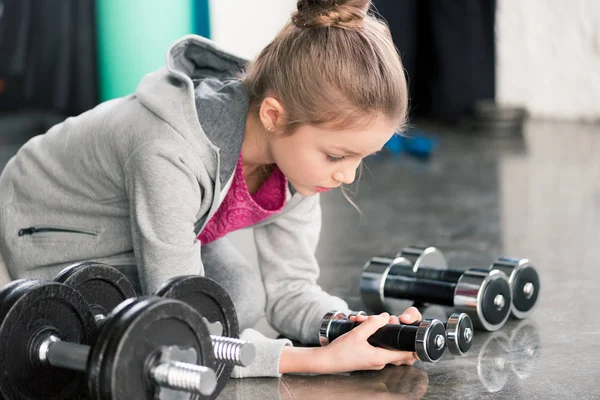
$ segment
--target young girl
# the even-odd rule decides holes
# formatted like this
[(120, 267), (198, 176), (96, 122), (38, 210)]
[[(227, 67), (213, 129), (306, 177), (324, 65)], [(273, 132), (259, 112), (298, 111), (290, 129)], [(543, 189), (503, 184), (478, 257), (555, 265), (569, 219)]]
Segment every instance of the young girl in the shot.
[[(122, 267), (135, 266), (134, 280), (138, 280), (144, 293), (150, 293), (163, 282), (177, 275), (200, 274), (216, 279), (233, 297), (242, 329), (252, 327), (264, 312), (271, 326), (286, 336), (307, 343), (318, 343), (319, 321), (329, 309), (351, 312), (343, 300), (325, 293), (316, 283), (320, 271), (315, 258), (321, 219), (318, 193), (351, 183), (363, 158), (381, 149), (406, 120), (407, 92), (403, 68), (386, 25), (367, 13), (371, 0), (300, 0), (291, 20), (251, 64), (227, 54), (202, 37), (185, 36), (168, 49), (166, 66), (144, 77), (133, 95), (109, 101), (75, 118), (70, 118), (25, 144), (5, 168), (0, 178), (0, 251), (11, 278), (52, 278), (64, 267), (76, 261), (94, 260)], [(234, 376), (276, 376), (290, 372), (325, 373), (382, 368), (387, 364), (412, 364), (415, 359), (412, 353), (388, 351), (368, 345), (367, 338), (386, 323), (398, 323), (398, 318), (385, 315), (358, 318), (364, 324), (325, 347), (293, 348), (289, 340), (271, 340), (248, 328), (240, 336), (257, 344), (257, 359), (251, 367), (235, 370)], [(224, 237), (229, 231), (253, 226), (260, 267), (255, 271)], [(421, 318), (413, 307), (400, 317), (407, 324)]]

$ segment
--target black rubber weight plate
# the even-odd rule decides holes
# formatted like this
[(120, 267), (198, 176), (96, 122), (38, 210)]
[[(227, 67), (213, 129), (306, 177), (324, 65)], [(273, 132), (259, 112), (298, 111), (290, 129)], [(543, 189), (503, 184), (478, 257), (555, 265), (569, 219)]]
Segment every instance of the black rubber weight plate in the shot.
[(437, 336), (441, 336), (445, 337), (445, 326), (441, 323), (437, 323), (431, 326), (429, 334), (427, 338), (427, 352), (430, 358), (435, 361), (439, 360), (442, 356), (445, 350), (445, 346), (440, 349), (438, 349), (436, 345), (435, 340)]
[(197, 276), (181, 276), (173, 279), (165, 283), (155, 291), (155, 295), (166, 298), (170, 298), (180, 300), (190, 305), (194, 308), (205, 318), (211, 323), (216, 322), (220, 322), (223, 327), (223, 331), (222, 336), (237, 338), (239, 337), (239, 327), (234, 304), (227, 292), (216, 282), (209, 278)]
[[(178, 301), (153, 297), (139, 298), (129, 304), (125, 311), (110, 317), (110, 332), (104, 328), (90, 359), (90, 370), (95, 369), (94, 375), (96, 379), (90, 382), (97, 399), (120, 399), (143, 400), (155, 397), (155, 388), (149, 384), (148, 371), (149, 360), (164, 346), (175, 346), (183, 349), (190, 348), (194, 349), (198, 355), (197, 364), (214, 369), (215, 363), (209, 332), (200, 315), (188, 305)], [(220, 393), (216, 392), (210, 398), (215, 398)], [(199, 399), (205, 397), (193, 396)]]
[[(533, 308), (537, 301), (540, 288), (540, 279), (534, 267), (526, 267), (519, 271), (515, 279), (513, 286), (513, 304), (518, 311), (527, 312)], [(532, 283), (534, 290), (531, 296), (528, 299), (524, 292), (525, 284)]]
[(457, 329), (457, 338), (458, 346), (460, 350), (463, 354), (469, 351), (473, 343), (472, 336), (470, 341), (465, 340), (465, 331), (469, 328), (472, 334), (473, 330), (473, 326), (472, 321), (469, 317), (466, 317), (461, 319)]
[(101, 398), (100, 388), (102, 384), (100, 375), (99, 377), (100, 365), (103, 360), (94, 357), (93, 354), (104, 354), (109, 343), (111, 336), (114, 335), (115, 330), (114, 326), (117, 325), (122, 315), (134, 306), (139, 303), (140, 299), (136, 298), (130, 298), (123, 302), (109, 313), (104, 323), (101, 327), (92, 350), (92, 355), (88, 358), (87, 375), (87, 383), (90, 394), (92, 398), (97, 399)]
[(79, 291), (91, 305), (94, 314), (101, 314), (105, 316), (123, 301), (136, 296), (133, 286), (126, 276), (117, 269), (109, 265), (95, 262), (82, 262), (66, 268), (56, 277), (55, 281), (69, 285)]
[(28, 281), (15, 286), (4, 299), (0, 332), (0, 387), (5, 399), (76, 399), (85, 398), (86, 386), (82, 374), (64, 369), (41, 367), (30, 362), (30, 346), (34, 338), (42, 332), (50, 332), (66, 342), (89, 345), (96, 329), (94, 319), (84, 298), (75, 290), (67, 286), (52, 282)]
[(26, 283), (30, 285), (33, 284), (39, 284), (39, 281), (33, 280), (20, 279), (11, 282), (4, 286), (0, 290), (0, 327), (4, 319), (9, 310), (12, 305), (7, 300), (10, 296), (13, 291), (22, 285)]
[[(490, 324), (495, 325), (500, 324), (510, 312), (512, 298), (510, 285), (504, 279), (493, 279), (488, 282), (484, 289), (482, 303), (482, 313), (484, 317)], [(498, 309), (494, 302), (497, 295), (501, 295), (505, 298), (504, 307)]]

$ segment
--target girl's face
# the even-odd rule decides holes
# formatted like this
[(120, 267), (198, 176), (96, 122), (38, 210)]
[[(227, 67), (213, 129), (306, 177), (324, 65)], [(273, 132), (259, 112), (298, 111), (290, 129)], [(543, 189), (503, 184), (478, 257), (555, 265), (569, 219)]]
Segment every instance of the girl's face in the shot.
[(385, 144), (393, 135), (397, 126), (397, 122), (378, 118), (361, 127), (356, 127), (340, 130), (332, 130), (306, 125), (300, 127), (292, 135), (284, 136), (277, 135), (270, 143), (270, 153), (278, 167), (301, 195), (308, 196), (334, 188), (344, 184), (349, 184), (354, 181), (357, 169), (363, 158), (380, 151)]

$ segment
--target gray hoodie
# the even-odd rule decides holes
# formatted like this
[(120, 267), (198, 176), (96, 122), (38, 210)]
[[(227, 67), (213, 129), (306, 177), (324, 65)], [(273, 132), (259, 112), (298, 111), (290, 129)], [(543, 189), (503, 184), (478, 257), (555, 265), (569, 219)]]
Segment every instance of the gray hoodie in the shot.
[[(245, 61), (226, 53), (204, 38), (192, 35), (181, 38), (168, 49), (166, 66), (143, 77), (134, 95), (106, 102), (76, 117), (68, 119), (26, 143), (8, 163), (0, 177), (0, 250), (12, 278), (33, 278), (52, 279), (61, 268), (81, 259), (115, 262), (133, 251), (144, 291), (150, 293), (163, 282), (177, 275), (204, 274), (197, 235), (215, 212), (229, 187), (244, 138), (248, 96), (243, 84), (234, 77), (244, 68)], [(331, 309), (349, 311), (346, 302), (324, 292), (317, 284), (319, 268), (314, 255), (320, 231), (320, 205), (318, 196), (304, 197), (294, 192), (281, 212), (254, 226), (262, 278), (267, 296), (266, 315), (270, 324), (281, 333), (305, 343), (317, 343), (320, 318)], [(236, 376), (277, 376), (280, 353), (287, 341), (272, 341), (249, 329), (242, 337), (252, 338), (258, 346), (258, 358), (251, 370), (237, 371)]]

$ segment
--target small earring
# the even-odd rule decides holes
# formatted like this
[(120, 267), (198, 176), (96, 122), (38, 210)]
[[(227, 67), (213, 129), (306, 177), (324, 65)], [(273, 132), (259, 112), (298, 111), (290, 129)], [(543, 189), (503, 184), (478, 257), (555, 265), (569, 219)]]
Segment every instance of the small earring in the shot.
[(272, 126), (268, 126), (267, 129), (270, 133), (273, 129), (273, 127)]

